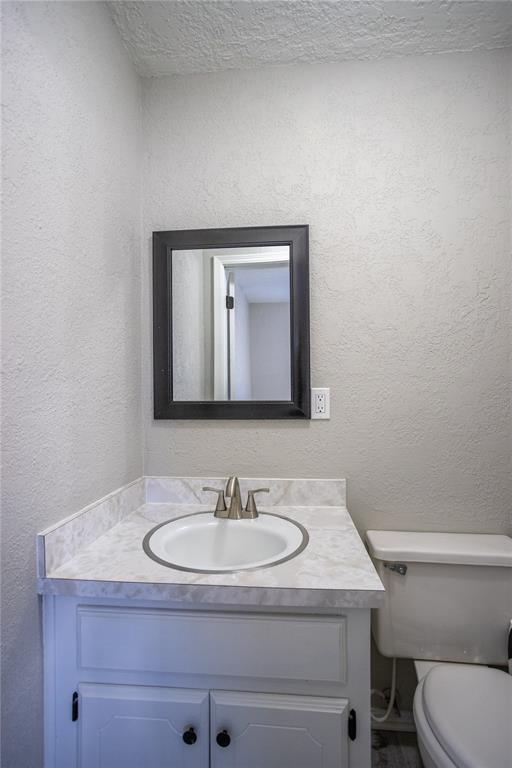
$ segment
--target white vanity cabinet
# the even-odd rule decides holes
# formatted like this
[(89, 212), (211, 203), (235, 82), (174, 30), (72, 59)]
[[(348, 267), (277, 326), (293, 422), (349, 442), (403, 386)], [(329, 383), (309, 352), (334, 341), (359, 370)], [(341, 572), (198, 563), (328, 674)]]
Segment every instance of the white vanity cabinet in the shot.
[(310, 614), (273, 607), (259, 610), (199, 610), (158, 602), (69, 597), (44, 595), (45, 692), (45, 768), (370, 768), (369, 610), (358, 609)]

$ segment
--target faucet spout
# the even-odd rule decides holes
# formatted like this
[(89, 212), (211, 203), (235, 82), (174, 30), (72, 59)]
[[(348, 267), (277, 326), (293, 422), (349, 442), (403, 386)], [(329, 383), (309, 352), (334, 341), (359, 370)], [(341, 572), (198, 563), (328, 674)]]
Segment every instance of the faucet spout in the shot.
[(228, 519), (241, 519), (242, 517), (243, 510), (240, 491), (239, 481), (236, 476), (232, 476), (228, 480), (226, 485), (225, 496), (230, 499), (229, 511), (227, 515)]

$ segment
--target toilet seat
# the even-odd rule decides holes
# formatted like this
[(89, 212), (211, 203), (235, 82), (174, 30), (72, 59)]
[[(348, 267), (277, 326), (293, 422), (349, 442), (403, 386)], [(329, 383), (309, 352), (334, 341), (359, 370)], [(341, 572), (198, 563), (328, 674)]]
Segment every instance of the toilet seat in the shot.
[(414, 719), (417, 733), (418, 746), (423, 762), (424, 768), (458, 768), (448, 756), (434, 735), (429, 725), (424, 712), (422, 703), (422, 699), (424, 680), (422, 679), (418, 685), (415, 692), (413, 706)]
[(440, 664), (430, 670), (420, 682), (416, 691), (414, 701), (414, 712), (420, 749), (427, 768), (509, 768), (512, 751), (512, 677), (503, 672), (485, 667), (461, 664)]

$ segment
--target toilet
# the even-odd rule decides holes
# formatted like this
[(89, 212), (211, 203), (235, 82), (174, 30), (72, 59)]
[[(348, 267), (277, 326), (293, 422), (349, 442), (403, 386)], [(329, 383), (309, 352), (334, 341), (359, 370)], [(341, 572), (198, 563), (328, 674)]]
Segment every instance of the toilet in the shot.
[(508, 638), (512, 613), (512, 539), (504, 535), (408, 532), (369, 530), (366, 535), (368, 549), (386, 589), (386, 603), (372, 614), (372, 633), (379, 651), (387, 657), (413, 658), (418, 679), (413, 708), (419, 748), (425, 768), (512, 768), (512, 676), (489, 665), (506, 667), (508, 662)]

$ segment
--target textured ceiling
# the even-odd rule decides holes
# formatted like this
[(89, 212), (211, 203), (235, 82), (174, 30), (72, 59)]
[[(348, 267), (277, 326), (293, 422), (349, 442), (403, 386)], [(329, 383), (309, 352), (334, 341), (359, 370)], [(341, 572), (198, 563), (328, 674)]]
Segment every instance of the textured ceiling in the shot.
[(164, 2), (109, 2), (110, 11), (138, 72), (145, 76), (255, 68), (270, 65), (309, 63), (329, 63), (352, 59), (370, 59), (420, 53), (435, 53), (498, 48), (512, 45), (512, 0), (443, 2), (437, 0), (396, 2), (392, 0), (375, 2), (334, 0), (168, 0)]

